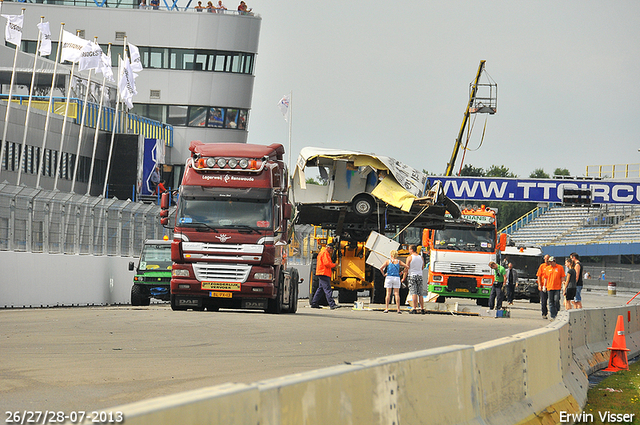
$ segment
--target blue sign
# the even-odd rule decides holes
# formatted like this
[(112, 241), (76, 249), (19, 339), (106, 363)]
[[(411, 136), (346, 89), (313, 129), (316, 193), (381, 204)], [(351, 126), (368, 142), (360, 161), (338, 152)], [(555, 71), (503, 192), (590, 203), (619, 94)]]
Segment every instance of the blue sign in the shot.
[(561, 203), (564, 189), (590, 189), (592, 194), (592, 203), (599, 204), (617, 204), (640, 205), (640, 181), (560, 179), (523, 179), (501, 178), (471, 177), (429, 177), (432, 183), (439, 180), (443, 183), (444, 192), (450, 199), (479, 201), (483, 200), (555, 203)]

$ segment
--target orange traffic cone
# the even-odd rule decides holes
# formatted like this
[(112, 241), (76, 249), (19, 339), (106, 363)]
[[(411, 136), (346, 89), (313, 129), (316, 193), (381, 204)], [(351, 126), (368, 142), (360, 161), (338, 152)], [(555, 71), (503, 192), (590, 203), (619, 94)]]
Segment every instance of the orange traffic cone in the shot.
[(612, 347), (608, 347), (610, 353), (609, 366), (604, 371), (616, 372), (622, 370), (629, 370), (627, 355), (627, 351), (629, 351), (626, 346), (626, 341), (624, 329), (623, 316), (619, 314), (613, 339)]

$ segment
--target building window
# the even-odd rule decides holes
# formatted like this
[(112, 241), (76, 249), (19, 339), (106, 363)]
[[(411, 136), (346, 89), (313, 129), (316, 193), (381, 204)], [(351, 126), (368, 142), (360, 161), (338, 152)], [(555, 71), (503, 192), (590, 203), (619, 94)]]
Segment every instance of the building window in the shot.
[(193, 127), (203, 127), (206, 125), (207, 111), (208, 107), (199, 107), (193, 106), (188, 109), (190, 110), (189, 115), (189, 121), (188, 126)]
[(185, 126), (187, 121), (187, 116), (188, 106), (169, 105), (168, 108), (167, 123), (176, 126)]
[(170, 124), (174, 126), (204, 127), (213, 128), (218, 128), (247, 130), (248, 113), (247, 109), (217, 107), (213, 106), (193, 106), (146, 104), (134, 104), (133, 112), (139, 115)]
[(209, 107), (208, 127), (218, 128), (222, 128), (224, 123), (224, 108), (211, 107), (210, 109)]

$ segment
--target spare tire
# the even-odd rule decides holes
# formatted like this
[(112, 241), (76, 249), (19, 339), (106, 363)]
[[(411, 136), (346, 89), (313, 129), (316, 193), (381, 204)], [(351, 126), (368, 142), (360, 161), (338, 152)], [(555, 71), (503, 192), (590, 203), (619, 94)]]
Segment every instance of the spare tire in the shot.
[(376, 206), (376, 202), (372, 195), (368, 193), (360, 193), (353, 197), (351, 205), (353, 210), (358, 216), (365, 218), (372, 214)]

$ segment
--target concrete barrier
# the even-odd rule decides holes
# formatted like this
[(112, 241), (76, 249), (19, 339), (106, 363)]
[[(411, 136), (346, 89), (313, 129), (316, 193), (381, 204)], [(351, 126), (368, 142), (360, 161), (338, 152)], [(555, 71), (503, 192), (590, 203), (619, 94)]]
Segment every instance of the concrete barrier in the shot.
[(552, 323), (544, 328), (473, 346), (453, 346), (369, 360), (263, 381), (250, 385), (229, 384), (122, 406), (108, 410), (122, 412), (128, 425), (165, 424), (199, 425), (210, 423), (277, 425), (282, 424), (311, 424), (342, 423), (355, 425), (400, 424), (558, 424), (561, 414), (579, 414), (586, 402), (589, 373), (606, 364), (617, 317), (623, 314), (630, 358), (640, 354), (640, 305), (622, 307), (565, 311)]

